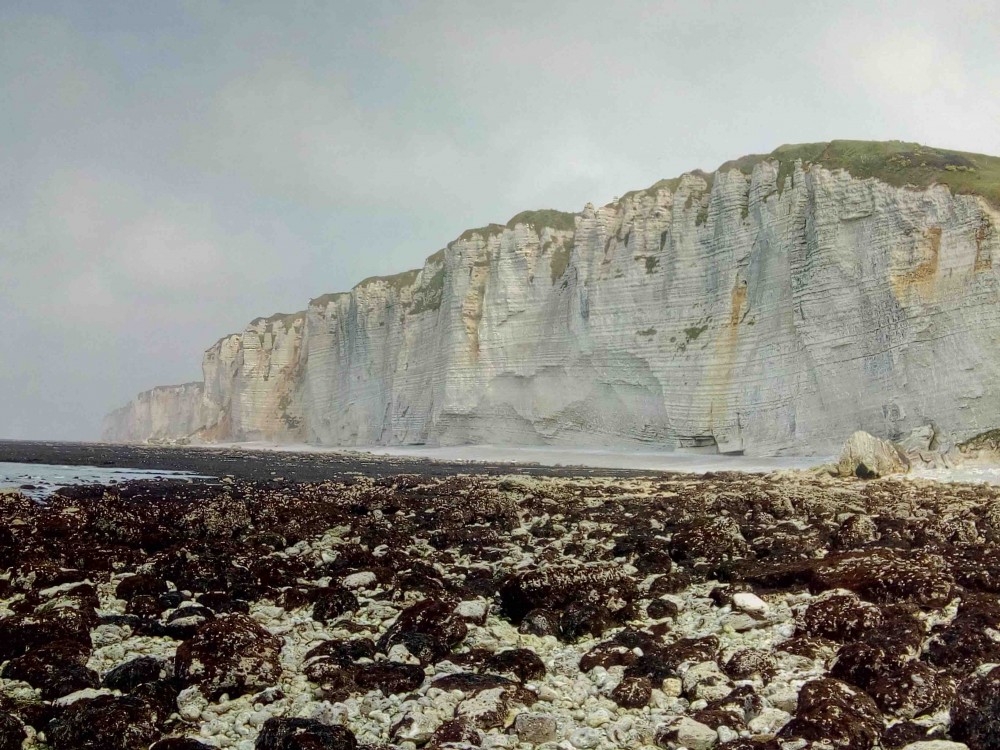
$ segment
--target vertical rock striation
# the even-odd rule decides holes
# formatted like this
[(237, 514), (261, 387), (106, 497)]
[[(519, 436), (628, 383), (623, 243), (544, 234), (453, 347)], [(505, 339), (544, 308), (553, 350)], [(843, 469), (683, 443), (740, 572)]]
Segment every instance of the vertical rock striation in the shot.
[(210, 421), (204, 410), (204, 386), (199, 381), (180, 385), (160, 386), (141, 393), (125, 406), (112, 412), (105, 417), (103, 425), (103, 436), (105, 440), (116, 442), (174, 440), (192, 435)]
[(725, 164), (714, 175), (693, 172), (572, 215), (553, 211), (524, 212), (505, 224), (469, 230), (414, 271), (363, 281), (348, 293), (319, 296), (303, 312), (253, 321), (244, 332), (222, 338), (204, 354), (204, 385), (152, 390), (108, 417), (105, 436), (116, 441), (188, 435), (207, 440), (272, 440), (336, 445), (454, 443), (613, 445), (644, 444), (759, 454), (833, 452), (846, 435), (860, 429), (891, 439), (931, 422), (945, 441), (977, 434), (1000, 423), (1000, 296), (998, 273), (1000, 215), (993, 195), (975, 183), (1000, 160), (926, 149), (910, 144), (873, 144), (888, 153), (877, 175), (852, 141), (791, 147)]

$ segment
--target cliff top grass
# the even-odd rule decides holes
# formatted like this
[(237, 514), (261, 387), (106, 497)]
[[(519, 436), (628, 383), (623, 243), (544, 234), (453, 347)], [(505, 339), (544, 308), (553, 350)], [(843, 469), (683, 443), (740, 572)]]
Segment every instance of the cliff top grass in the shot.
[(623, 194), (619, 199), (621, 201), (643, 194), (654, 195), (658, 190), (665, 189), (675, 193), (678, 188), (682, 179), (679, 177), (664, 179), (659, 180), (652, 185), (643, 189), (629, 191)]
[(506, 228), (513, 228), (519, 224), (531, 225), (538, 229), (546, 227), (561, 231), (574, 231), (576, 214), (552, 209), (522, 211), (507, 221)]
[[(652, 196), (658, 191), (662, 189), (668, 190), (672, 193), (677, 191), (681, 183), (683, 175), (678, 177), (661, 179), (649, 187), (639, 190), (628, 191), (621, 196), (615, 201), (607, 205), (612, 205), (637, 196), (644, 194)], [(684, 174), (689, 175), (693, 175), (703, 178), (707, 184), (707, 190), (710, 191), (712, 187), (714, 178), (714, 172), (710, 173), (700, 169), (694, 169)], [(760, 160), (763, 160), (764, 156), (760, 156)]]
[(830, 170), (844, 169), (857, 179), (875, 178), (897, 187), (911, 186), (923, 190), (935, 184), (945, 184), (954, 194), (979, 194), (994, 206), (1000, 207), (1000, 157), (928, 147), (920, 144), (900, 141), (865, 141), (838, 140), (820, 143), (782, 145), (769, 154), (753, 154), (723, 163), (717, 171), (727, 171), (733, 169), (749, 174), (755, 165), (766, 160), (780, 161), (778, 185), (783, 185), (785, 176), (793, 170), (795, 161), (801, 159), (804, 164), (818, 164)]
[(342, 297), (348, 296), (349, 292), (333, 292), (324, 294), (310, 300), (309, 303), (309, 307), (320, 306), (325, 306), (330, 303), (333, 302)]
[(412, 286), (421, 269), (412, 269), (399, 273), (386, 276), (374, 276), (366, 278), (354, 287), (356, 289), (362, 288), (379, 282), (387, 284), (391, 288), (397, 291), (409, 286)]
[(503, 225), (492, 223), (482, 227), (468, 229), (463, 232), (454, 242), (471, 240), (474, 235), (479, 235), (484, 239), (501, 234), (505, 228)]
[[(922, 190), (934, 184), (944, 184), (955, 194), (978, 194), (1000, 209), (1000, 157), (930, 147), (902, 141), (870, 141), (836, 140), (827, 142), (782, 145), (767, 154), (752, 154), (722, 163), (716, 173), (736, 169), (749, 175), (758, 163), (777, 160), (779, 164), (778, 186), (780, 191), (798, 159), (806, 165), (817, 164), (831, 170), (844, 169), (857, 179), (876, 178), (896, 187), (911, 186)], [(521, 223), (573, 232), (576, 214), (552, 209), (519, 212), (504, 225), (495, 223), (465, 230), (454, 242), (468, 240), (477, 235), (487, 239)], [(415, 283), (419, 268), (393, 275), (369, 277), (356, 285), (355, 290), (382, 280), (397, 290)], [(619, 200), (664, 189), (674, 192), (678, 190), (682, 177), (662, 179), (644, 189), (626, 192)], [(554, 261), (553, 273), (565, 270), (564, 261), (568, 263), (568, 248), (562, 248)], [(326, 304), (347, 293), (341, 292), (322, 295), (310, 301), (310, 306)], [(711, 190), (715, 175), (695, 168), (686, 174), (701, 176)], [(436, 293), (438, 284), (443, 284), (443, 275), (436, 274), (430, 281), (430, 292)], [(443, 248), (427, 258), (427, 263), (435, 264), (444, 260)], [(698, 218), (707, 217), (707, 208), (701, 207)]]

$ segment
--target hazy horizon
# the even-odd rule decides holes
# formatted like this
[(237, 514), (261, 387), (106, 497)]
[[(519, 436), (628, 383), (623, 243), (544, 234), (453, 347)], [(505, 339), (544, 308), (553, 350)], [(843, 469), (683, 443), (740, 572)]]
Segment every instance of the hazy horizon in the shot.
[(356, 3), (229, 4), (190, 1), (152, 5), (54, 2), (0, 5), (0, 252), (7, 271), (0, 316), (10, 349), (0, 380), (0, 438), (96, 439), (102, 415), (152, 386), (199, 380), (202, 350), (257, 316), (302, 309), (312, 296), (348, 289), (365, 277), (410, 269), (468, 228), (506, 220), (523, 209), (550, 208), (573, 211), (695, 168), (711, 169), (745, 153), (767, 153), (781, 144), (846, 139), (917, 141), (932, 146), (1000, 155), (1000, 102), (987, 92), (1000, 90), (1000, 22), (987, 2), (881, 4), (739, 3), (505, 3)]

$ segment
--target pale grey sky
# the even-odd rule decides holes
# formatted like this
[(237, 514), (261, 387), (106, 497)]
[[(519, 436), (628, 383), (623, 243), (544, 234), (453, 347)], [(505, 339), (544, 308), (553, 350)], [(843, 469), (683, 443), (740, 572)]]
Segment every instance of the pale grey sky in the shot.
[(913, 140), (932, 145), (1000, 155), (1000, 23), (994, 2), (789, 2), (487, 1), (172, 2), (0, 0), (0, 326), (5, 344), (0, 373), (0, 437), (95, 439), (102, 414), (152, 385), (200, 379), (201, 350), (258, 315), (301, 309), (311, 296), (348, 288), (365, 276), (412, 268), (467, 228), (505, 219), (526, 208), (575, 210), (666, 177), (786, 143), (844, 138)]

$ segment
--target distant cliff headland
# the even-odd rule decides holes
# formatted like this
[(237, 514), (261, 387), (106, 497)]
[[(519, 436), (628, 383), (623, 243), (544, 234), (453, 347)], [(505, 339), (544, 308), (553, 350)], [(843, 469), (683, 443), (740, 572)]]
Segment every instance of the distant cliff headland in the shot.
[(255, 319), (243, 331), (220, 338), (203, 356), (203, 382), (153, 388), (105, 418), (104, 439), (112, 441), (178, 440), (196, 442), (260, 440), (338, 445), (487, 443), (683, 447), (755, 454), (834, 452), (855, 429), (892, 439), (931, 422), (943, 441), (959, 441), (1000, 425), (1000, 158), (894, 142), (835, 141), (791, 146), (725, 163), (712, 174), (696, 171), (626, 194), (611, 204), (578, 212), (526, 211), (506, 222), (468, 230), (413, 271), (363, 280), (349, 292), (322, 295), (299, 312)]

